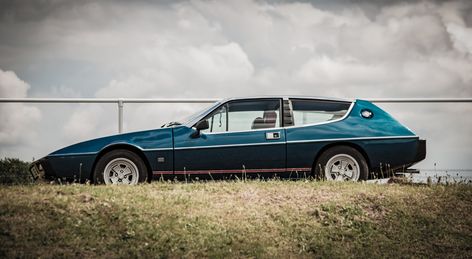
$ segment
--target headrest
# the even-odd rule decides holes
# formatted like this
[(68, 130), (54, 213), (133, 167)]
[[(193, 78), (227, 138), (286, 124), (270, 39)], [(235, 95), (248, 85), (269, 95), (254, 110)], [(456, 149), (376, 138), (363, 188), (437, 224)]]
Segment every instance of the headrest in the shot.
[(263, 115), (265, 123), (275, 123), (277, 118), (277, 113), (274, 111), (264, 111), (264, 115)]

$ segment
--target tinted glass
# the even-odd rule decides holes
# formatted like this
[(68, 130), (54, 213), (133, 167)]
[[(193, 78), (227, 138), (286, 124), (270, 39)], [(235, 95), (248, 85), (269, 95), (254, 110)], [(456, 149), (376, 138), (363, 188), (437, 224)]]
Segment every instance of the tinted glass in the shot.
[(352, 103), (347, 102), (331, 101), (315, 100), (297, 99), (292, 99), (293, 118), (293, 122), (295, 126), (319, 123), (338, 119), (343, 117), (347, 112), (351, 104)]
[(280, 100), (274, 99), (270, 99), (268, 100), (240, 101), (233, 101), (226, 104), (206, 118), (209, 122), (209, 129), (203, 132), (231, 132), (280, 127)]

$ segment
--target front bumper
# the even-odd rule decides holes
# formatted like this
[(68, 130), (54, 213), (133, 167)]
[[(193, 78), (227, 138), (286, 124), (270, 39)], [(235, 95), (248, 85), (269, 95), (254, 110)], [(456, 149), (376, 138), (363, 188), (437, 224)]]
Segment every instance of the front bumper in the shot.
[(56, 175), (52, 169), (46, 157), (45, 157), (31, 163), (29, 167), (29, 170), (34, 180), (36, 180), (39, 178), (44, 178), (49, 180), (57, 178), (56, 177)]

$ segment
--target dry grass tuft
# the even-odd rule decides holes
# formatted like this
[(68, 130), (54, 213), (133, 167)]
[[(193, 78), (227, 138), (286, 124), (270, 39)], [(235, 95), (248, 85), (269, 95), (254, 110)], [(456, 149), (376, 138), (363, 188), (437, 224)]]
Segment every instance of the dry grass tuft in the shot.
[(472, 185), (431, 186), (421, 185), (346, 183), (271, 180), (239, 182), (231, 181), (183, 183), (171, 183), (163, 182), (130, 187), (75, 185), (38, 185), (1, 187), (0, 194), (0, 257), (233, 257), (399, 257), (472, 257)]

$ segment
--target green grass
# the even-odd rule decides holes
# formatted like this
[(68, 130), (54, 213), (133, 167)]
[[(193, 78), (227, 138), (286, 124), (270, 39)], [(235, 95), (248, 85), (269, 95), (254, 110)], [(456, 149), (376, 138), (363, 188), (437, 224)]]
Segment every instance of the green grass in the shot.
[(424, 185), (381, 185), (361, 183), (340, 183), (301, 181), (274, 181), (170, 183), (156, 183), (130, 187), (113, 186), (57, 185), (0, 186), (0, 257), (183, 257), (259, 257), (263, 258), (282, 257), (433, 257), (472, 258), (472, 185), (429, 186)]

